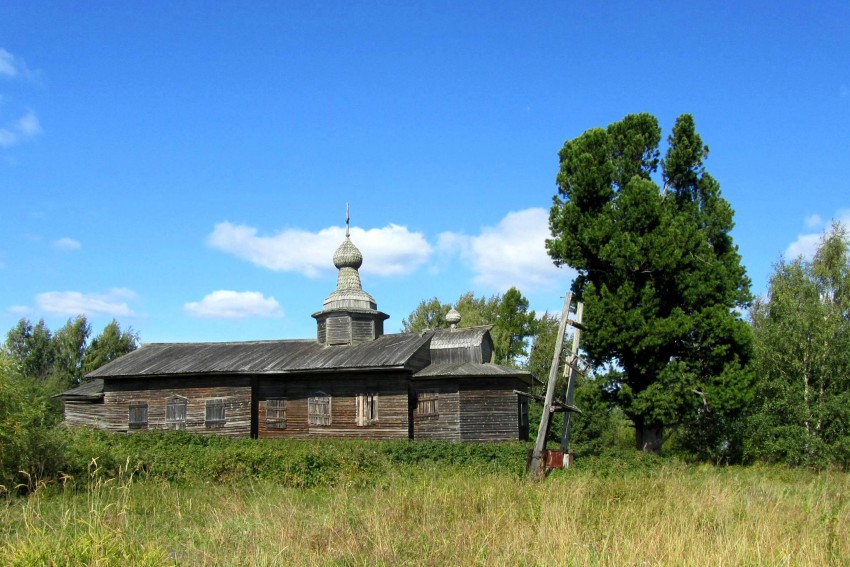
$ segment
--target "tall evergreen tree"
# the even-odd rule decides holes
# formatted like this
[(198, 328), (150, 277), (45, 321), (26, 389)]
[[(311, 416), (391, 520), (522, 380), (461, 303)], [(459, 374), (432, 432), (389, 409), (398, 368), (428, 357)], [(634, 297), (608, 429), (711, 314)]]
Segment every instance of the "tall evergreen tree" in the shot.
[(778, 264), (771, 279), (767, 300), (756, 304), (752, 310), (758, 401), (749, 422), (750, 428), (746, 447), (747, 457), (817, 467), (834, 463), (850, 469), (850, 245), (845, 227), (834, 224), (811, 262), (799, 258)]
[[(567, 264), (579, 272), (572, 289), (585, 304), (583, 348), (595, 366), (614, 364), (621, 370), (622, 379), (616, 386), (616, 400), (635, 425), (638, 448), (656, 451), (673, 428), (703, 433), (687, 437), (700, 445), (694, 449), (707, 453), (730, 448), (731, 425), (751, 398), (751, 379), (746, 367), (750, 351), (750, 330), (738, 314), (750, 301), (749, 282), (729, 233), (733, 226), (731, 206), (721, 197), (719, 184), (703, 169), (708, 150), (697, 133), (691, 115), (681, 115), (676, 122), (664, 160), (660, 159), (661, 132), (655, 117), (647, 114), (630, 115), (605, 129), (595, 128), (566, 143), (560, 152), (559, 188), (550, 213), (551, 238), (546, 247), (557, 265)], [(652, 179), (660, 163), (663, 189)]]

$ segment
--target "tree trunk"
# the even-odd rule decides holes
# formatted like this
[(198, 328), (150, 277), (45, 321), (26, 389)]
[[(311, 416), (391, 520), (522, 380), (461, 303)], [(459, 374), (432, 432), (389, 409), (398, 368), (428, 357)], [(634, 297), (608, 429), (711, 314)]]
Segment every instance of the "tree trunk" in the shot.
[(635, 424), (636, 440), (636, 448), (642, 451), (652, 453), (658, 453), (664, 441), (663, 430), (663, 426), (651, 426), (643, 424)]

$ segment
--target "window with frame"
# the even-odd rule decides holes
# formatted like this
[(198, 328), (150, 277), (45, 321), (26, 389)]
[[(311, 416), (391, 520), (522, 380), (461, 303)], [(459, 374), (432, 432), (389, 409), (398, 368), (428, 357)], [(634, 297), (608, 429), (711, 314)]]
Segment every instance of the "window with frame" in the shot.
[(206, 428), (222, 428), (226, 422), (225, 405), (225, 400), (217, 399), (206, 400), (205, 422)]
[(128, 423), (129, 429), (147, 429), (148, 425), (148, 402), (134, 402), (129, 404), (128, 413)]
[(358, 426), (365, 426), (378, 421), (378, 393), (365, 393), (356, 395), (356, 421)]
[(266, 426), (267, 429), (286, 429), (286, 399), (282, 398), (280, 399), (270, 399), (265, 401), (266, 412), (265, 416)]
[(422, 390), (418, 393), (416, 413), (420, 416), (434, 416), (438, 415), (439, 390), (435, 389), (430, 389), (428, 390)]
[(183, 430), (186, 428), (187, 409), (187, 399), (176, 397), (168, 400), (166, 410), (166, 425), (168, 429)]
[(331, 397), (323, 392), (316, 392), (308, 398), (308, 421), (309, 425), (330, 425), (332, 421)]

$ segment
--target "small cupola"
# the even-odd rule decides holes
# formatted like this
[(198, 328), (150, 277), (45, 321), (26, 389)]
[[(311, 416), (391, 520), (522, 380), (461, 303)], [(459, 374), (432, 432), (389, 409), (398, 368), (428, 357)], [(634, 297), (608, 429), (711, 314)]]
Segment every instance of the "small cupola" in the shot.
[(461, 315), (455, 308), (451, 308), (449, 312), (446, 314), (445, 319), (450, 325), (451, 332), (454, 332), (457, 326), (461, 319)]
[(350, 219), (348, 205), (346, 211), (346, 226), (345, 239), (334, 253), (333, 262), (338, 271), (337, 285), (335, 290), (325, 299), (322, 310), (312, 315), (317, 321), (317, 339), (320, 344), (331, 346), (336, 345), (350, 345), (371, 341), (383, 335), (383, 322), (390, 316), (377, 310), (377, 305), (373, 297), (362, 289), (359, 271), (363, 261), (362, 253), (350, 240)]

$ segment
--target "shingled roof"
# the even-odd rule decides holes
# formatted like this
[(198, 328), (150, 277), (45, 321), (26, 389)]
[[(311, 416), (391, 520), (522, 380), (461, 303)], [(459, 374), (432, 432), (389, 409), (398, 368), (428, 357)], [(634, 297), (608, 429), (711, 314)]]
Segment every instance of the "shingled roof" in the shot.
[(431, 343), (431, 350), (480, 346), (485, 338), (484, 337), (494, 325), (483, 325), (483, 326), (449, 329), (441, 329), (434, 331), (434, 336)]
[(532, 379), (531, 373), (527, 371), (509, 367), (489, 363), (462, 362), (458, 363), (432, 364), (413, 375), (413, 379), (424, 378), (465, 377), (513, 377), (521, 379), (527, 383), (531, 383)]
[(61, 397), (68, 400), (96, 401), (103, 398), (103, 379), (93, 379), (80, 385), (80, 386), (53, 396), (54, 397)]
[(428, 362), (427, 349), (433, 334), (400, 333), (382, 336), (370, 342), (342, 347), (330, 347), (319, 344), (314, 339), (269, 341), (209, 343), (149, 343), (88, 374), (88, 378), (206, 374), (262, 374), (319, 372), (350, 370), (405, 368), (415, 371)]

